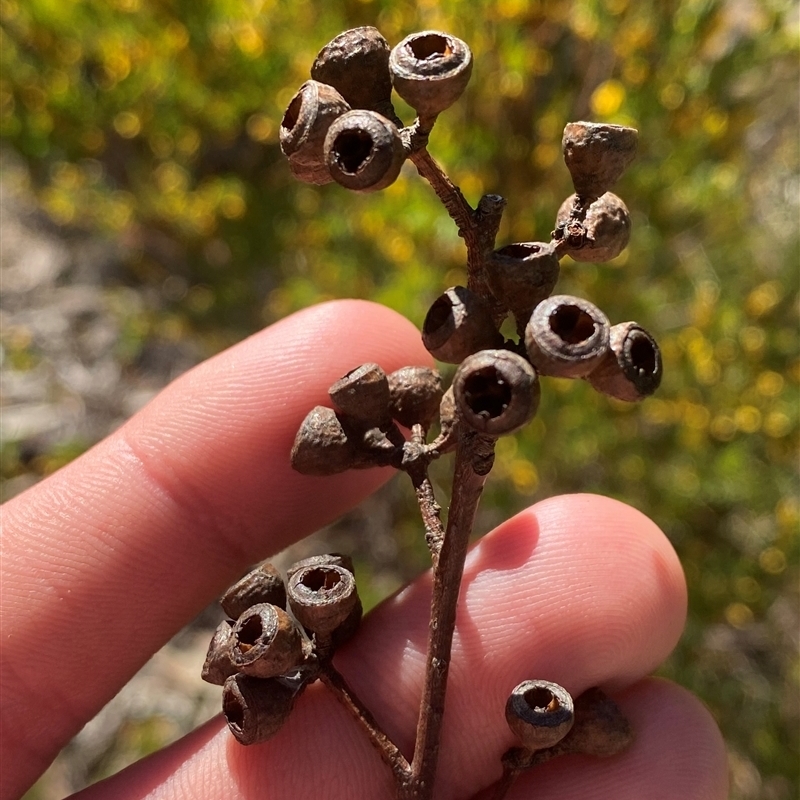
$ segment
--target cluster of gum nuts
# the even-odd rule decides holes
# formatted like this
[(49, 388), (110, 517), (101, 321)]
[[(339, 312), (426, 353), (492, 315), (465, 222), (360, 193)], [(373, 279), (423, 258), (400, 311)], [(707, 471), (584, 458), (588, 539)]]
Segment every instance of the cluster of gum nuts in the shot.
[[(512, 433), (534, 416), (539, 400), (538, 375), (586, 379), (598, 390), (623, 401), (637, 401), (653, 393), (660, 383), (662, 370), (660, 350), (652, 336), (635, 321), (613, 325), (598, 307), (582, 298), (553, 294), (564, 254), (583, 262), (607, 261), (617, 256), (629, 242), (631, 222), (625, 203), (609, 190), (635, 157), (638, 138), (635, 128), (578, 121), (565, 126), (562, 151), (576, 191), (560, 207), (550, 242), (513, 243), (484, 254), (482, 272), (483, 293), (461, 286), (451, 287), (432, 304), (423, 325), (423, 343), (436, 359), (461, 366), (442, 402), (441, 426), (457, 422), (491, 437)], [(311, 77), (291, 100), (281, 125), (281, 146), (297, 179), (318, 184), (335, 181), (349, 189), (364, 192), (384, 188), (396, 179), (405, 158), (413, 158), (418, 131), (430, 131), (437, 117), (461, 95), (473, 70), (470, 47), (450, 34), (430, 30), (412, 34), (392, 49), (376, 28), (366, 27), (345, 31), (321, 49), (311, 69)], [(392, 463), (402, 442), (389, 427), (387, 388), (378, 384), (371, 365), (365, 365), (349, 376), (347, 408), (332, 397), (335, 409), (314, 408), (299, 433), (292, 459), (296, 470), (310, 474), (328, 474), (346, 469)], [(406, 384), (417, 395), (428, 392), (430, 398), (419, 404), (427, 415), (439, 381), (427, 374)], [(414, 124), (403, 128), (391, 104), (392, 88), (418, 113)], [(506, 340), (499, 329), (509, 312), (514, 318), (519, 341)], [(426, 429), (431, 420), (406, 418), (403, 424), (421, 423)], [(365, 405), (361, 400), (377, 392), (379, 396)], [(375, 409), (369, 419), (364, 408)]]
[[(452, 449), (464, 431), (491, 439), (518, 430), (535, 415), (539, 400), (539, 375), (585, 379), (598, 390), (623, 401), (637, 401), (651, 394), (661, 382), (661, 354), (653, 337), (634, 321), (613, 325), (594, 304), (577, 297), (553, 294), (564, 254), (584, 263), (612, 260), (624, 249), (630, 237), (630, 215), (623, 201), (609, 191), (636, 155), (638, 134), (634, 128), (577, 121), (565, 127), (562, 151), (576, 191), (560, 207), (550, 242), (518, 242), (482, 254), (470, 288), (452, 286), (432, 304), (421, 331), (425, 346), (437, 360), (459, 365), (449, 389), (445, 392), (438, 372), (427, 367), (409, 366), (388, 375), (376, 364), (361, 364), (329, 389), (332, 408), (317, 406), (307, 415), (297, 434), (291, 456), (293, 468), (307, 475), (330, 475), (347, 469), (390, 465), (410, 472), (422, 453), (428, 460)], [(293, 97), (281, 123), (281, 146), (297, 179), (318, 185), (334, 181), (349, 189), (366, 193), (387, 187), (397, 178), (403, 164), (424, 148), (437, 116), (460, 97), (472, 72), (470, 47), (456, 37), (435, 30), (412, 34), (392, 49), (378, 30), (366, 26), (341, 33), (318, 53), (309, 79)], [(350, 563), (343, 556), (318, 556), (290, 567), (286, 585), (271, 565), (261, 565), (226, 592), (221, 604), (232, 619), (222, 623), (214, 635), (202, 673), (205, 680), (223, 685), (223, 708), (233, 735), (244, 745), (266, 740), (278, 730), (304, 686), (324, 675), (335, 648), (353, 634), (362, 614)], [(563, 688), (546, 681), (526, 681), (513, 690), (506, 706), (506, 719), (524, 746), (508, 751), (503, 761), (510, 774), (564, 752), (610, 755), (630, 743), (630, 730), (612, 702), (596, 689), (573, 700)], [(416, 121), (404, 128), (390, 100), (393, 89), (418, 113)], [(518, 339), (507, 340), (499, 330), (509, 313), (514, 319)], [(426, 445), (427, 433), (438, 418), (439, 434)], [(400, 427), (413, 431), (408, 441)]]

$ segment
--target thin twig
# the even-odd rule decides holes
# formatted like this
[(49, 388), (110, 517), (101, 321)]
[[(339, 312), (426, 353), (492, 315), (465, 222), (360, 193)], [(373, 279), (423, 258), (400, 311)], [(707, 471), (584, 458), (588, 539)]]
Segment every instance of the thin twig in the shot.
[(402, 753), (381, 728), (373, 715), (350, 687), (343, 676), (337, 670), (330, 660), (320, 662), (320, 679), (332, 692), (353, 717), (359, 722), (372, 744), (377, 749), (385, 763), (390, 767), (398, 784), (405, 783), (410, 779), (410, 765)]

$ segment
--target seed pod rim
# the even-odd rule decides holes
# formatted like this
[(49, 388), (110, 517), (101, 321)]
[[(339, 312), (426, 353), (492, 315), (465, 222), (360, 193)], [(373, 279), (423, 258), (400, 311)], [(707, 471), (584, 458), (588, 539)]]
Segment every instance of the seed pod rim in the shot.
[[(525, 747), (533, 751), (551, 747), (557, 744), (568, 734), (573, 725), (575, 717), (573, 700), (569, 692), (561, 686), (553, 682), (541, 680), (527, 680), (517, 685), (510, 694), (506, 704), (505, 715), (510, 729), (522, 742)], [(553, 698), (546, 708), (531, 706), (527, 697), (533, 692), (545, 692)], [(555, 708), (549, 708), (555, 702)]]

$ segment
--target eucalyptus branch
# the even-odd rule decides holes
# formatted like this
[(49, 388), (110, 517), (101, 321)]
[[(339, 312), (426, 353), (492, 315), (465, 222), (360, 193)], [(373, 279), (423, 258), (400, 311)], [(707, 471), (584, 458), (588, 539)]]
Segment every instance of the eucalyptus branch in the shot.
[[(538, 411), (541, 375), (585, 379), (596, 389), (623, 401), (638, 401), (656, 390), (661, 378), (661, 356), (653, 337), (633, 321), (612, 326), (601, 310), (584, 299), (554, 294), (563, 255), (590, 262), (613, 258), (627, 245), (631, 219), (623, 202), (609, 190), (636, 154), (637, 131), (627, 127), (581, 122), (566, 125), (562, 149), (576, 192), (562, 204), (549, 242), (522, 242), (495, 248), (506, 200), (498, 194), (485, 194), (474, 209), (427, 149), (435, 121), (464, 91), (473, 66), (469, 46), (449, 34), (432, 31), (411, 35), (393, 49), (375, 28), (359, 28), (342, 33), (320, 51), (307, 81), (291, 101), (281, 124), (281, 147), (296, 178), (316, 185), (333, 181), (353, 191), (374, 192), (392, 184), (407, 159), (430, 185), (455, 224), (466, 248), (467, 285), (450, 287), (434, 301), (422, 326), (422, 342), (435, 359), (458, 366), (448, 391), (432, 368), (410, 365), (387, 375), (377, 363), (360, 364), (329, 387), (330, 406), (311, 408), (298, 431), (291, 454), (292, 466), (302, 474), (324, 476), (367, 467), (392, 466), (408, 473), (415, 491), (434, 571), (425, 670), (413, 755), (409, 763), (332, 664), (333, 653), (358, 629), (362, 611), (350, 559), (334, 553), (298, 562), (289, 569), (285, 586), (276, 571), (262, 565), (229, 590), (223, 601), (232, 618), (217, 628), (202, 672), (206, 679), (223, 685), (223, 705), (232, 733), (245, 745), (274, 736), (304, 687), (320, 679), (355, 719), (393, 773), (399, 800), (432, 800), (434, 792), (459, 595), (467, 551), (479, 500), (493, 463), (496, 440), (525, 426)], [(476, 794), (473, 800), (501, 800), (521, 772), (562, 753), (614, 754), (630, 744), (630, 730), (615, 705), (595, 689), (574, 701), (564, 688), (547, 680), (523, 680), (508, 697), (505, 719), (521, 745), (506, 751), (501, 779)], [(430, 462), (455, 449), (454, 472), (446, 527), (429, 476)], [(393, 89), (417, 112), (416, 122), (404, 128), (390, 101)], [(514, 317), (519, 341), (507, 341), (499, 330), (507, 316)], [(438, 418), (439, 434), (428, 443), (425, 437)], [(407, 441), (400, 428), (412, 431)]]

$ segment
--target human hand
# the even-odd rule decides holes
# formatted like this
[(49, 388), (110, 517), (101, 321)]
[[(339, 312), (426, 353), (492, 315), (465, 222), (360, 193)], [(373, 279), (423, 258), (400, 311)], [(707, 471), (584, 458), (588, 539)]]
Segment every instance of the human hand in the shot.
[[(332, 477), (308, 478), (291, 471), (288, 455), (297, 427), (311, 406), (327, 401), (327, 386), (358, 363), (375, 360), (388, 371), (430, 360), (415, 329), (396, 314), (370, 303), (344, 301), (317, 306), (286, 319), (194, 369), (174, 383), (118, 431), (76, 461), (3, 506), (0, 686), (2, 693), (2, 798), (18, 798), (65, 744), (168, 639), (251, 564), (297, 540), (347, 510), (391, 476), (391, 470), (353, 471)], [(510, 688), (528, 677), (557, 680), (575, 695), (594, 684), (608, 688), (632, 723), (637, 740), (627, 753), (606, 761), (573, 755), (555, 760), (519, 778), (509, 798), (536, 797), (709, 800), (727, 797), (724, 744), (709, 714), (696, 699), (677, 686), (647, 677), (673, 649), (684, 624), (686, 597), (682, 571), (670, 544), (655, 525), (635, 510), (603, 497), (581, 495), (552, 498), (526, 510), (483, 538), (469, 555), (461, 592), (437, 785), (439, 798), (465, 798), (500, 777), (500, 756), (513, 742), (502, 713)], [(285, 727), (267, 744), (241, 747), (217, 717), (173, 745), (80, 794), (85, 800), (314, 798), (390, 798), (392, 784), (385, 765), (335, 699), (316, 683), (303, 694)], [(412, 745), (425, 658), (430, 582), (425, 576), (367, 616), (355, 638), (337, 654), (337, 666), (407, 755)]]

